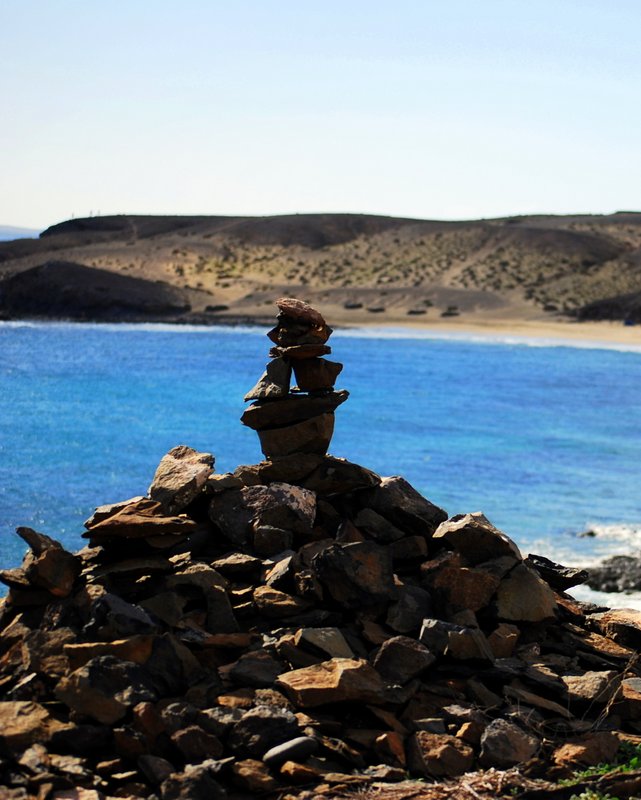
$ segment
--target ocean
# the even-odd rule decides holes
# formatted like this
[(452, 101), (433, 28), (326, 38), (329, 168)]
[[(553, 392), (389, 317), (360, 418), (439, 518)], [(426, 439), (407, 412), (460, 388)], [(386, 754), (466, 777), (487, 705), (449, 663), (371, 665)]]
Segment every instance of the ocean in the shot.
[[(469, 336), (395, 330), (352, 330), (334, 333), (332, 358), (345, 364), (336, 386), (350, 390), (350, 399), (338, 409), (331, 453), (361, 464), (383, 475), (401, 474), (423, 494), (452, 514), (480, 511), (515, 540), (522, 549), (575, 565), (591, 564), (608, 554), (635, 551), (641, 547), (641, 348)], [(215, 454), (217, 472), (262, 459), (256, 434), (240, 424), (244, 395), (262, 373), (270, 344), (263, 329), (55, 323), (0, 323), (0, 568), (19, 565), (25, 546), (14, 532), (16, 525), (28, 525), (57, 539), (72, 551), (84, 545), (82, 524), (96, 506), (146, 493), (159, 459), (174, 445), (183, 444)], [(641, 607), (641, 598), (607, 595), (608, 604)]]

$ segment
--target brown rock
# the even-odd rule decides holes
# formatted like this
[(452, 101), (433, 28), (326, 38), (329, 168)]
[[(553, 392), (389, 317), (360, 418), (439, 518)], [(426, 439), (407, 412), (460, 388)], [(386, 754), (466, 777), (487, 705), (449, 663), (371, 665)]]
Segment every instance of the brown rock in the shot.
[(211, 454), (199, 452), (189, 447), (183, 445), (172, 448), (161, 460), (149, 489), (149, 495), (151, 499), (160, 503), (165, 511), (170, 514), (176, 514), (182, 510), (201, 492), (213, 470), (214, 459)]
[(408, 536), (391, 543), (390, 548), (392, 558), (394, 562), (410, 562), (423, 561), (426, 557), (428, 553), (427, 543), (424, 537), (420, 536)]
[(94, 512), (83, 525), (89, 529), (105, 519), (120, 511), (125, 507), (145, 499), (143, 496), (136, 496), (129, 499), (110, 504), (102, 505), (96, 508)]
[(309, 453), (323, 455), (327, 452), (334, 430), (334, 413), (328, 412), (289, 426), (259, 430), (258, 433), (263, 454), (268, 458), (272, 458), (289, 455), (295, 453)]
[(394, 766), (404, 768), (406, 765), (406, 759), (404, 743), (404, 738), (398, 732), (392, 731), (387, 731), (376, 737), (373, 749), (382, 762)]
[(399, 476), (385, 477), (380, 481), (380, 485), (359, 494), (359, 501), (362, 505), (375, 511), (387, 519), (400, 529), (407, 533), (427, 537), (431, 536), (441, 522), (447, 519), (447, 513), (433, 504), (423, 496), (403, 478)]
[(278, 784), (269, 771), (268, 766), (261, 761), (253, 759), (245, 759), (236, 762), (232, 765), (231, 769), (234, 776), (234, 782), (241, 788), (253, 793), (257, 793), (271, 791), (277, 788)]
[(228, 737), (228, 744), (232, 752), (242, 757), (261, 758), (273, 747), (298, 737), (300, 733), (297, 719), (294, 714), (284, 708), (280, 708), (263, 705), (259, 705), (254, 708), (244, 712), (240, 720), (233, 725)]
[(580, 767), (593, 766), (602, 763), (612, 763), (619, 748), (619, 738), (612, 732), (603, 732), (590, 733), (566, 743), (556, 748), (552, 756), (553, 762), (558, 766), (569, 768), (575, 770)]
[(110, 537), (125, 538), (142, 538), (163, 535), (190, 534), (196, 527), (196, 522), (184, 516), (169, 516), (164, 514), (161, 504), (153, 500), (143, 499), (126, 506), (114, 514), (93, 525), (83, 536), (98, 539)]
[(500, 623), (494, 631), (488, 636), (488, 643), (496, 659), (497, 658), (509, 658), (513, 653), (519, 638), (520, 632), (517, 626), (507, 623)]
[(44, 706), (31, 701), (0, 701), (0, 740), (8, 749), (19, 752), (34, 744), (46, 742), (56, 733), (72, 727), (56, 720)]
[(406, 584), (399, 580), (396, 583), (396, 601), (389, 606), (385, 621), (388, 626), (398, 633), (407, 634), (419, 630), (424, 619), (432, 614), (432, 600), (430, 595), (426, 590), (412, 584)]
[(397, 636), (389, 639), (381, 646), (373, 662), (374, 667), (388, 683), (399, 684), (404, 684), (421, 674), (436, 661), (435, 656), (422, 644), (413, 639), (403, 636)]
[(268, 651), (263, 649), (245, 653), (229, 668), (229, 677), (235, 684), (246, 687), (252, 687), (260, 689), (272, 687), (275, 681), (285, 668), (283, 662), (277, 659)]
[(546, 583), (541, 579), (537, 573), (523, 564), (519, 564), (501, 581), (496, 594), (496, 606), (498, 619), (517, 621), (537, 622), (547, 619), (554, 619), (556, 611), (556, 603), (554, 593)]
[(385, 518), (371, 509), (365, 508), (358, 512), (353, 522), (357, 528), (364, 531), (377, 541), (385, 543), (389, 543), (404, 537), (405, 533), (391, 523)]
[(457, 660), (484, 660), (493, 661), (494, 657), (493, 653), (485, 636), (479, 628), (463, 627), (457, 630), (451, 630), (448, 634), (447, 646), (445, 654)]
[(280, 357), (276, 357), (266, 365), (266, 370), (256, 384), (244, 397), (244, 401), (255, 400), (271, 400), (285, 397), (289, 391), (291, 376), (291, 367), (287, 360)]
[(385, 687), (379, 673), (364, 660), (334, 658), (319, 664), (285, 673), (279, 676), (277, 684), (284, 689), (289, 698), (298, 708), (309, 708), (336, 702), (381, 702)]
[(176, 772), (170, 775), (162, 784), (160, 788), (160, 793), (162, 800), (226, 800), (227, 792), (216, 779), (220, 766), (215, 760), (209, 759), (199, 764), (187, 765), (183, 772)]
[(303, 359), (308, 359), (323, 356), (331, 353), (331, 348), (323, 344), (304, 344), (285, 347), (281, 347), (277, 346), (270, 349), (269, 354), (273, 359), (283, 358), (289, 361), (293, 361)]
[(125, 639), (115, 640), (111, 642), (101, 642), (69, 643), (64, 645), (64, 652), (68, 659), (71, 671), (83, 666), (94, 657), (105, 655), (113, 656), (121, 660), (133, 662), (137, 664), (145, 664), (151, 656), (154, 641), (156, 637), (151, 635), (139, 635)]
[(489, 724), (481, 738), (481, 750), (480, 761), (484, 766), (505, 769), (528, 761), (536, 755), (540, 744), (536, 738), (526, 733), (515, 724), (503, 719), (496, 719)]
[[(277, 401), (266, 401), (253, 404), (246, 409), (241, 418), (243, 424), (255, 430), (274, 427), (281, 427), (303, 421), (328, 412), (332, 412), (350, 396), (347, 391), (343, 390), (338, 392), (332, 392), (319, 396), (310, 396), (290, 395)], [(309, 474), (314, 465), (303, 474)], [(277, 480), (283, 478), (271, 478)], [(298, 362), (302, 364), (307, 362)]]
[(326, 323), (322, 315), (315, 309), (307, 303), (301, 300), (294, 298), (278, 298), (276, 304), (280, 313), (292, 319), (305, 323), (310, 326), (315, 327), (324, 327)]
[(619, 687), (618, 672), (611, 670), (604, 671), (588, 671), (580, 675), (562, 675), (561, 679), (567, 688), (568, 698), (572, 701), (591, 703), (606, 703)]
[(173, 733), (170, 738), (188, 763), (197, 763), (209, 758), (219, 758), (223, 753), (223, 747), (220, 741), (214, 734), (208, 733), (203, 730), (197, 725), (191, 725)]
[(253, 547), (256, 553), (262, 556), (275, 556), (292, 548), (294, 536), (291, 531), (266, 525), (259, 525), (254, 527), (252, 539)]
[(380, 477), (370, 470), (340, 458), (325, 456), (320, 465), (303, 480), (300, 484), (320, 495), (346, 494), (360, 488), (375, 486), (381, 481)]
[(335, 362), (322, 358), (312, 358), (308, 359), (298, 359), (293, 361), (293, 366), (294, 374), (297, 385), (300, 390), (306, 392), (327, 391), (333, 389), (337, 377), (343, 369), (343, 365), (339, 362)]
[(617, 709), (626, 719), (636, 720), (641, 719), (641, 678), (637, 677), (630, 677), (622, 679), (618, 697)]
[(246, 486), (281, 482), (293, 484), (298, 484), (323, 462), (324, 456), (306, 453), (297, 453), (264, 461), (258, 464), (238, 467), (233, 474)]
[(474, 760), (474, 750), (455, 736), (429, 733), (425, 731), (419, 731), (410, 737), (408, 745), (408, 765), (411, 771), (421, 775), (433, 777), (454, 777), (471, 770)]
[(290, 595), (268, 586), (257, 586), (253, 593), (253, 600), (259, 613), (263, 616), (268, 618), (277, 619), (290, 616), (301, 613), (309, 608), (310, 604), (300, 598)]
[(313, 558), (312, 569), (332, 597), (340, 604), (349, 608), (369, 608), (383, 605), (394, 599), (396, 592), (392, 570), (391, 558), (388, 550), (372, 542), (364, 542), (344, 545), (336, 544), (329, 546)]
[(89, 716), (103, 724), (111, 724), (123, 718), (130, 707), (147, 700), (154, 700), (155, 696), (148, 678), (139, 666), (131, 662), (120, 662), (112, 656), (100, 656), (91, 660), (84, 666), (76, 670), (60, 680), (55, 689), (55, 697), (80, 714)]
[(433, 539), (450, 549), (460, 553), (468, 564), (474, 566), (483, 562), (505, 556), (512, 556), (521, 561), (522, 557), (516, 544), (505, 534), (493, 526), (482, 513), (478, 512), (472, 514), (458, 515), (441, 524), (434, 534)]
[(430, 587), (438, 592), (448, 607), (453, 610), (468, 609), (472, 611), (477, 611), (486, 607), (500, 584), (499, 578), (478, 569), (463, 567), (445, 567), (435, 574)]
[(612, 639), (620, 645), (637, 649), (641, 649), (641, 611), (633, 609), (612, 609), (604, 613), (591, 615), (590, 619), (596, 626), (600, 633)]
[(326, 627), (324, 628), (304, 628), (297, 631), (294, 641), (296, 646), (323, 654), (325, 658), (353, 658), (354, 654), (340, 630), (335, 627)]
[(296, 784), (300, 784), (315, 783), (323, 774), (321, 770), (304, 764), (300, 764), (290, 760), (282, 764), (280, 768), (280, 774), (289, 782)]

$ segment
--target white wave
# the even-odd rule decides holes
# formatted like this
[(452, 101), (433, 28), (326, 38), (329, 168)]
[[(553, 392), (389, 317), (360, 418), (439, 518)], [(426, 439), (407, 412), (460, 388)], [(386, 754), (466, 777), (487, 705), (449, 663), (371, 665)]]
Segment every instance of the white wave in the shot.
[(585, 585), (570, 588), (567, 592), (576, 599), (582, 602), (588, 602), (612, 608), (627, 608), (637, 610), (641, 610), (641, 592), (627, 593), (616, 593), (604, 592), (593, 590)]
[(224, 334), (239, 333), (255, 335), (265, 333), (266, 327), (247, 325), (225, 325), (221, 324), (213, 325), (162, 323), (110, 323), (90, 322), (56, 321), (13, 320), (9, 321), (0, 321), (0, 328), (47, 328), (70, 329), (92, 329), (113, 332), (136, 332), (140, 331), (162, 333), (219, 333)]

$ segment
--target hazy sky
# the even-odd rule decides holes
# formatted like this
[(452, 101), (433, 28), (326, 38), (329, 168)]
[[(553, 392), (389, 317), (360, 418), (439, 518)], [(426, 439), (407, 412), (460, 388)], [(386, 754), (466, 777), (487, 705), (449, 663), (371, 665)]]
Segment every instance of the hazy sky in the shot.
[(540, 212), (604, 212), (641, 208), (641, 0), (625, 0), (327, 0), (0, 0), (0, 223), (42, 227), (69, 217), (101, 213), (263, 214), (320, 211), (348, 211), (449, 219)]

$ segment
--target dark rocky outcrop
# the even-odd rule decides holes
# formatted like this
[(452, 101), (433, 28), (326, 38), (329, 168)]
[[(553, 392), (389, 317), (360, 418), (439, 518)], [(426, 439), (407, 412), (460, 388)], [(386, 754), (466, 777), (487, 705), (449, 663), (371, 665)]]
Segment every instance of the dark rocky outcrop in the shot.
[(175, 317), (189, 311), (190, 306), (181, 290), (173, 286), (131, 277), (67, 261), (48, 261), (43, 264), (12, 275), (0, 282), (0, 314), (9, 317), (44, 318), (62, 318), (76, 320), (117, 321), (161, 320)]

